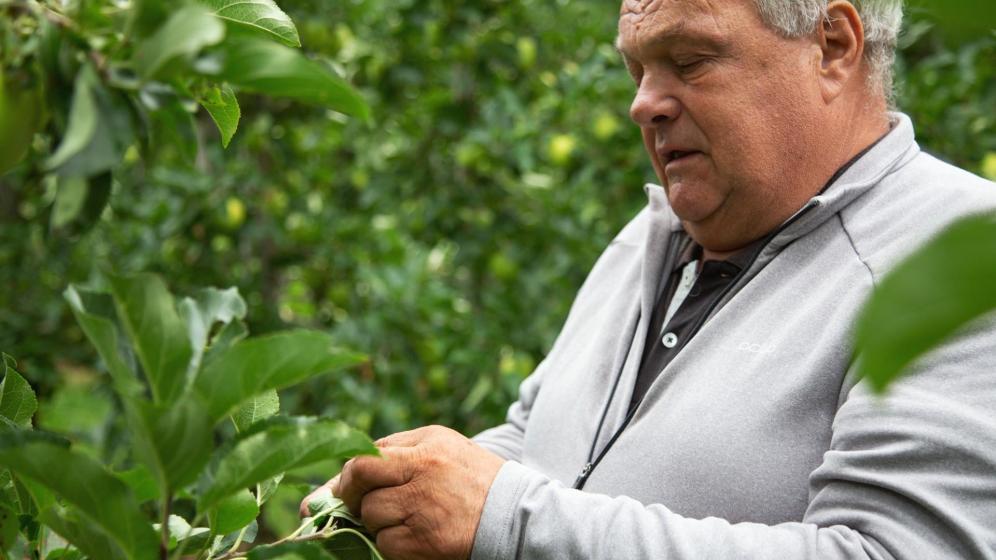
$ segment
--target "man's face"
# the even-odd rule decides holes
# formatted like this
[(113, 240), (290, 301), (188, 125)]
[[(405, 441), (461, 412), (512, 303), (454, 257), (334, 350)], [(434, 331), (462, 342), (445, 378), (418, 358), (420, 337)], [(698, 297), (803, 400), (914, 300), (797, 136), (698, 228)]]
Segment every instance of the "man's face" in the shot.
[(751, 0), (624, 0), (620, 19), (618, 46), (638, 87), (630, 115), (641, 128), (646, 148), (672, 206), (690, 234), (710, 251), (735, 251), (778, 226), (815, 193), (806, 166), (822, 143), (818, 123), (822, 101), (816, 77), (820, 50), (814, 40), (782, 38), (764, 25)]

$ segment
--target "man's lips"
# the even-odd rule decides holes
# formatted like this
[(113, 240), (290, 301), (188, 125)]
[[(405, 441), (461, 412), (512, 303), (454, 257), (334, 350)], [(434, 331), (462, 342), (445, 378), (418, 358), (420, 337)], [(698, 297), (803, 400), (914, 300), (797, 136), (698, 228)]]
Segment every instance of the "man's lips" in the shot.
[(693, 157), (702, 153), (700, 151), (687, 148), (677, 148), (665, 147), (662, 149), (658, 149), (657, 154), (662, 164), (665, 168), (682, 163), (689, 160)]
[(662, 164), (666, 165), (670, 163), (700, 152), (691, 146), (670, 142), (657, 144), (655, 150)]

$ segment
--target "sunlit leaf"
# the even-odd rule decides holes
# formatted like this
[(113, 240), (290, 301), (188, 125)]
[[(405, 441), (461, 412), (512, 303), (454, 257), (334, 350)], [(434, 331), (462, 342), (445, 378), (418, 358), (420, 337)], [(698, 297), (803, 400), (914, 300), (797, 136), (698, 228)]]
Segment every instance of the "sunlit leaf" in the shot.
[(154, 405), (140, 401), (128, 408), (129, 428), (135, 433), (134, 444), (137, 458), (145, 464), (156, 478), (160, 487), (160, 494), (174, 491), (194, 481), (208, 461), (213, 450), (212, 421), (208, 416), (204, 406), (195, 395), (190, 395), (170, 405)]
[(244, 489), (219, 501), (209, 514), (209, 520), (211, 527), (216, 534), (226, 534), (240, 529), (252, 522), (259, 515), (259, 508), (255, 497), (249, 491)]
[(128, 487), (91, 458), (71, 450), (65, 445), (58, 443), (49, 436), (30, 431), (0, 431), (0, 464), (4, 464), (19, 476), (28, 478), (50, 490), (81, 513), (114, 541), (129, 558), (155, 560), (158, 541)]
[(156, 402), (169, 403), (178, 398), (187, 385), (187, 371), (192, 352), (185, 326), (177, 311), (173, 298), (161, 278), (152, 274), (142, 274), (128, 277), (109, 274), (108, 279), (119, 317), (138, 357), (152, 389), (152, 393)]
[(20, 426), (31, 427), (31, 420), (38, 407), (36, 396), (29, 383), (16, 371), (14, 359), (5, 353), (2, 356), (4, 377), (0, 384), (0, 415)]
[(199, 100), (200, 104), (206, 109), (215, 123), (221, 135), (223, 147), (227, 148), (238, 127), (241, 114), (240, 107), (234, 92), (228, 84), (211, 88)]
[(80, 326), (106, 365), (114, 381), (115, 388), (123, 398), (131, 398), (137, 396), (142, 389), (136, 376), (119, 349), (118, 330), (114, 322), (113, 301), (105, 294), (95, 293), (70, 285), (63, 293)]
[(187, 328), (187, 332), (193, 352), (187, 370), (188, 377), (192, 378), (200, 368), (202, 358), (209, 341), (212, 328), (216, 323), (229, 324), (234, 320), (243, 319), (246, 314), (246, 305), (235, 286), (224, 290), (209, 288), (199, 290), (192, 295), (181, 300), (179, 306), (179, 313)]
[(272, 0), (198, 0), (213, 11), (215, 15), (228, 21), (249, 27), (268, 34), (278, 39), (285, 44), (292, 47), (300, 46), (300, 41), (296, 27), (290, 17), (280, 9), (278, 5)]
[(223, 45), (224, 59), (218, 77), (243, 90), (279, 97), (286, 97), (301, 101), (325, 106), (344, 113), (365, 118), (369, 117), (369, 109), (365, 101), (349, 84), (326, 67), (305, 57), (297, 50), (264, 40), (242, 38), (228, 41)]
[(996, 216), (976, 216), (959, 221), (899, 265), (881, 282), (859, 318), (856, 337), (859, 373), (877, 389), (882, 390), (916, 359), (952, 335), (967, 323), (996, 308), (996, 291), (992, 287), (996, 272)]
[(307, 418), (281, 418), (277, 417), (258, 425), (228, 449), (222, 451), (220, 458), (211, 473), (210, 482), (204, 490), (198, 503), (199, 512), (210, 509), (220, 500), (240, 490), (289, 470), (332, 459), (341, 459), (363, 454), (377, 454), (376, 449), (367, 436), (335, 420)]
[(257, 422), (273, 416), (279, 412), (280, 405), (279, 396), (276, 390), (271, 390), (251, 399), (240, 406), (232, 416), (234, 422), (238, 431), (243, 432)]
[(221, 355), (205, 364), (196, 381), (195, 387), (209, 405), (209, 411), (213, 418), (221, 419), (238, 405), (269, 390), (283, 388), (317, 375), (360, 363), (365, 359), (362, 355), (337, 349), (333, 345), (333, 339), (327, 334), (311, 331), (290, 331), (244, 340), (235, 344)]
[(170, 515), (168, 525), (172, 547), (177, 543), (187, 541), (184, 549), (189, 553), (193, 553), (202, 549), (207, 545), (211, 534), (211, 529), (207, 527), (193, 527), (182, 517), (175, 515)]
[(179, 9), (149, 38), (139, 43), (135, 55), (135, 68), (143, 78), (150, 79), (168, 67), (170, 62), (179, 58), (192, 57), (206, 47), (222, 42), (225, 35), (224, 25), (205, 8), (197, 5), (189, 5)]

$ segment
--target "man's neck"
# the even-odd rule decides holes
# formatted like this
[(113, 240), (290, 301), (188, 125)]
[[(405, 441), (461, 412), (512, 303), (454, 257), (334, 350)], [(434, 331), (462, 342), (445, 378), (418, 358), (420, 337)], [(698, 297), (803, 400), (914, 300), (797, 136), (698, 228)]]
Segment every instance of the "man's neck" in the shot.
[[(814, 196), (820, 193), (828, 187), (851, 165), (859, 159), (890, 131), (891, 125), (886, 112), (882, 110), (873, 114), (881, 115), (880, 122), (867, 122), (862, 126), (855, 126), (849, 129), (841, 145), (845, 147), (837, 158), (841, 162), (835, 170), (824, 183), (820, 190), (814, 193)], [(737, 249), (717, 251), (702, 246), (702, 261), (714, 260), (725, 261), (744, 250), (757, 240), (752, 240)]]

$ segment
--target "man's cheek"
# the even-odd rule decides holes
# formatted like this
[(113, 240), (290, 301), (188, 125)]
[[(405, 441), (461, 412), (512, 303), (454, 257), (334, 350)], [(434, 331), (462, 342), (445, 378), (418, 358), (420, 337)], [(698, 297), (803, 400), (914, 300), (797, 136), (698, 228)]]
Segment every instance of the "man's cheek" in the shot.
[(655, 137), (656, 133), (653, 129), (641, 128), (645, 149), (652, 164), (652, 166), (662, 186), (667, 186), (667, 179), (664, 170), (664, 166), (657, 154), (655, 148)]

